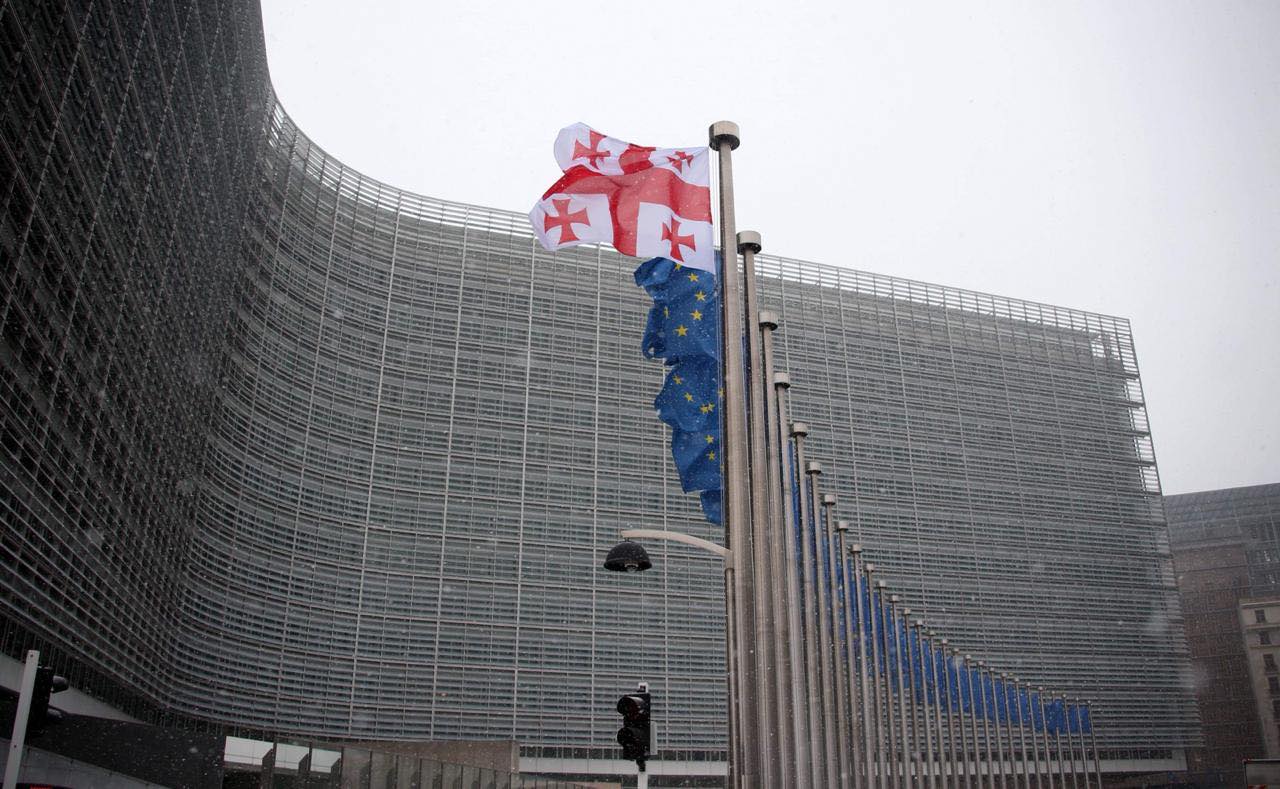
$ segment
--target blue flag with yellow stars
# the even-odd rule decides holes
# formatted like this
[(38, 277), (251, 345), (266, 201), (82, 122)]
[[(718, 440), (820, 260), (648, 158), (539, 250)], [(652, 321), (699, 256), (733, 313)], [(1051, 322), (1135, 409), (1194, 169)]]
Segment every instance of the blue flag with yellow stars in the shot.
[(698, 492), (705, 517), (713, 523), (722, 524), (720, 425), (719, 312), (715, 276), (705, 271), (688, 268), (668, 258), (654, 258), (638, 266), (634, 279), (653, 299), (642, 342), (645, 357), (663, 359), (669, 368), (663, 386), (653, 402), (659, 418), (672, 428), (672, 453), (684, 492)]
[(718, 309), (714, 277), (707, 272), (689, 268), (666, 258), (655, 258), (641, 265), (634, 276), (654, 300), (642, 343), (642, 350), (647, 358), (662, 358), (672, 363), (691, 358), (719, 360)]
[(718, 430), (719, 414), (718, 360), (703, 357), (695, 357), (678, 362), (670, 367), (663, 387), (653, 403), (660, 419), (675, 429), (687, 431)]

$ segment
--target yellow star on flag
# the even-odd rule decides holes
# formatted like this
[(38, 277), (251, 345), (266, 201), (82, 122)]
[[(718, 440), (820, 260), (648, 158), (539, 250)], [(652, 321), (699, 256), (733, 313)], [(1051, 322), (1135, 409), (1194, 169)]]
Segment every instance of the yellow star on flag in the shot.
[(679, 325), (676, 330), (677, 335), (682, 337), (687, 335), (687, 331), (688, 331), (686, 327), (682, 325)]
[(699, 301), (706, 301), (706, 295), (704, 291), (699, 291), (695, 293), (695, 298)]
[(698, 310), (695, 309), (691, 314), (694, 320), (702, 320), (702, 313)]

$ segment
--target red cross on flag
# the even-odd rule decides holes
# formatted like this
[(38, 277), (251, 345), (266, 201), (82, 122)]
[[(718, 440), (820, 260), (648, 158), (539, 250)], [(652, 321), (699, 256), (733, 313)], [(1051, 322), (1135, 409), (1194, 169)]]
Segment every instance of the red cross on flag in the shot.
[(690, 267), (714, 272), (713, 228), (711, 223), (709, 151), (703, 146), (673, 149), (661, 149), (638, 146), (603, 135), (580, 122), (560, 130), (553, 150), (564, 174), (541, 198), (529, 213), (534, 232), (545, 249), (554, 250), (585, 243), (609, 243), (624, 254), (645, 257), (664, 256)]

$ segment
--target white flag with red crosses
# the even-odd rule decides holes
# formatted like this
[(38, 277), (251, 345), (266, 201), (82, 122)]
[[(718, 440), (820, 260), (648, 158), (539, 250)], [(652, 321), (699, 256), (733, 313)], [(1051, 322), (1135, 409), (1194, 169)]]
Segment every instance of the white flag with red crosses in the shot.
[(705, 147), (661, 149), (633, 145), (604, 135), (580, 123), (561, 129), (553, 150), (564, 175), (546, 192), (529, 213), (533, 231), (545, 249), (553, 250), (585, 243), (610, 243), (621, 253), (641, 257), (664, 256), (687, 266), (715, 273), (711, 216), (709, 150)]

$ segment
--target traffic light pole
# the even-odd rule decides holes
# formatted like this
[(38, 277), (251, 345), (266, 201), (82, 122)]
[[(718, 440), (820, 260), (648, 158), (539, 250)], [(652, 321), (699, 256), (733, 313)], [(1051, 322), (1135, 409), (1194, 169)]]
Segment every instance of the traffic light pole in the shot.
[(22, 756), (24, 751), (27, 726), (39, 663), (40, 653), (35, 650), (28, 650), (22, 677), (18, 705), (15, 715), (3, 785), (3, 789), (16, 789), (17, 781), (20, 773)]

